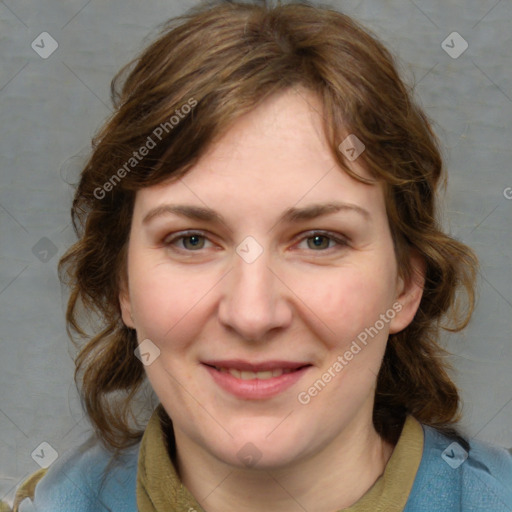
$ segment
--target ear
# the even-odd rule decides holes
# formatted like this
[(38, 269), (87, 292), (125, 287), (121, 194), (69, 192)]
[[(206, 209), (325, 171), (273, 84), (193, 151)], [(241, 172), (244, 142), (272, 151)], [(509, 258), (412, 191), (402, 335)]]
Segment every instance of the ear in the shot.
[(426, 268), (426, 264), (424, 260), (416, 250), (410, 255), (410, 262), (412, 271), (410, 277), (407, 281), (400, 277), (397, 278), (397, 293), (395, 301), (401, 305), (394, 310), (398, 312), (390, 323), (390, 334), (394, 334), (399, 332), (406, 328), (412, 321), (419, 307), (423, 293), (425, 280)]
[(122, 315), (122, 319), (125, 325), (130, 328), (135, 329), (135, 326), (132, 312), (132, 308), (129, 291), (126, 281), (120, 284), (120, 291), (118, 296)]

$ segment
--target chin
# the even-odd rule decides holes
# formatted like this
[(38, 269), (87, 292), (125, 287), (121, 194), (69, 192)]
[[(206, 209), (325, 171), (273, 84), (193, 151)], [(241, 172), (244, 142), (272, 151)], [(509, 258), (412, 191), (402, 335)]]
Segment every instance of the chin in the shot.
[(304, 457), (306, 451), (310, 451), (311, 445), (304, 437), (284, 429), (278, 434), (267, 428), (257, 429), (253, 427), (250, 431), (238, 430), (241, 434), (235, 436), (228, 446), (217, 446), (211, 451), (215, 456), (227, 464), (239, 468), (269, 470), (284, 468)]
[(298, 454), (294, 451), (288, 450), (284, 447), (275, 448), (267, 446), (261, 448), (249, 440), (242, 444), (240, 448), (237, 447), (234, 452), (230, 450), (226, 451), (222, 450), (215, 455), (225, 463), (238, 469), (257, 470), (274, 470), (283, 469), (291, 465), (299, 459)]

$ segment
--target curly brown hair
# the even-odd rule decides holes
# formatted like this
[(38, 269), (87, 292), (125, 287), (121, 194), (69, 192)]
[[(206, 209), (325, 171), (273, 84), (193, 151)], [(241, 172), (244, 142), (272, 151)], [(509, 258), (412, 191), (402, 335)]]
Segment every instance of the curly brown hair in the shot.
[[(71, 288), (66, 317), (69, 336), (86, 339), (77, 356), (75, 376), (86, 411), (100, 439), (111, 449), (119, 450), (139, 441), (143, 431), (133, 424), (133, 401), (145, 380), (143, 366), (133, 353), (137, 345), (136, 332), (123, 325), (118, 296), (126, 280), (126, 251), (136, 190), (185, 174), (238, 117), (253, 109), (270, 96), (291, 87), (303, 86), (322, 100), (324, 129), (331, 151), (341, 168), (360, 181), (368, 181), (350, 171), (338, 146), (347, 132), (357, 134), (367, 147), (359, 158), (376, 180), (382, 181), (400, 275), (406, 279), (414, 279), (410, 258), (413, 251), (423, 258), (426, 268), (424, 291), (416, 316), (406, 329), (390, 336), (377, 382), (373, 419), (375, 428), (384, 439), (395, 443), (406, 414), (411, 414), (421, 422), (449, 432), (460, 416), (458, 390), (447, 374), (446, 353), (439, 344), (440, 328), (457, 331), (467, 326), (474, 307), (474, 285), (478, 262), (471, 249), (443, 232), (437, 218), (438, 187), (446, 182), (440, 147), (429, 119), (413, 99), (413, 88), (401, 80), (393, 57), (378, 39), (351, 18), (334, 10), (301, 2), (273, 6), (219, 1), (202, 5), (166, 22), (155, 40), (139, 56), (121, 69), (112, 80), (112, 100), (116, 109), (92, 140), (92, 153), (81, 174), (72, 207), (73, 224), (78, 240), (59, 261), (59, 275)], [(86, 334), (83, 309), (101, 323), (94, 334)], [(169, 120), (187, 103), (195, 107), (174, 126)], [(138, 148), (151, 147), (144, 156), (133, 160)]]

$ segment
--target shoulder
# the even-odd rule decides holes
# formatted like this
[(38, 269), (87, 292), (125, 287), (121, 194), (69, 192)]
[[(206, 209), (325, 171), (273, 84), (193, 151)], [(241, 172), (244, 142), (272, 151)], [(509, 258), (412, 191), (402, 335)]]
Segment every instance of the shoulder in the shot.
[(66, 452), (57, 459), (36, 484), (32, 500), (26, 499), (19, 505), (19, 512), (69, 512), (71, 504), (73, 512), (100, 512), (114, 510), (126, 512), (136, 512), (136, 480), (139, 445), (126, 449), (117, 459), (97, 440), (92, 440)]
[(512, 508), (512, 453), (507, 449), (477, 440), (452, 439), (432, 427), (422, 425), (424, 433), (424, 448), (421, 461), (405, 512), (415, 510), (415, 512), (439, 510), (446, 512), (453, 510), (473, 511), (480, 510), (493, 510), (493, 512), (510, 512)]

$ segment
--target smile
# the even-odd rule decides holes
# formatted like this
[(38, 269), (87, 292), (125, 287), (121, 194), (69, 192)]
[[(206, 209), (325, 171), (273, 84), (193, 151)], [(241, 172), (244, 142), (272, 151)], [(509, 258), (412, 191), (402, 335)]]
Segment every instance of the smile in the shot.
[(278, 369), (263, 371), (254, 372), (252, 371), (242, 371), (237, 369), (231, 368), (222, 368), (216, 367), (214, 368), (222, 373), (228, 373), (234, 377), (243, 380), (249, 380), (253, 379), (266, 380), (276, 377), (279, 377), (284, 374), (293, 372), (295, 370), (287, 369)]
[(240, 399), (249, 400), (259, 400), (271, 398), (282, 393), (299, 381), (312, 366), (308, 363), (304, 363), (280, 361), (270, 361), (256, 364), (238, 360), (230, 361), (212, 361), (201, 363), (207, 371), (215, 384), (221, 390)]

